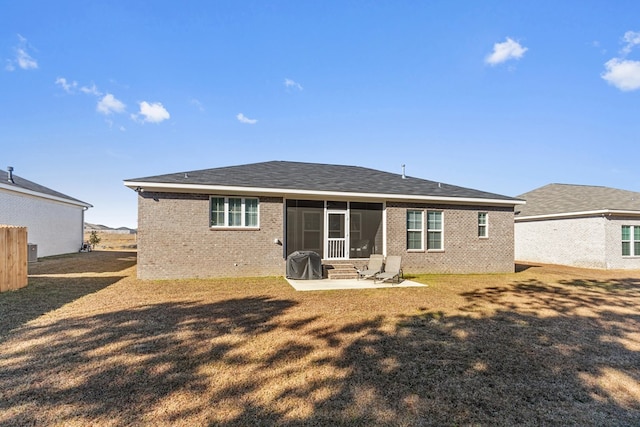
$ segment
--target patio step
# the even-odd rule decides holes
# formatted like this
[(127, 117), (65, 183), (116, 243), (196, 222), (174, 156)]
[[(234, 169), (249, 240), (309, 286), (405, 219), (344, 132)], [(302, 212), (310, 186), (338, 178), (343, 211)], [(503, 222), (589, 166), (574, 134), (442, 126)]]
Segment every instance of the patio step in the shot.
[(343, 263), (333, 263), (331, 264), (325, 264), (325, 270), (327, 273), (327, 279), (357, 279), (358, 275), (357, 271), (353, 264)]

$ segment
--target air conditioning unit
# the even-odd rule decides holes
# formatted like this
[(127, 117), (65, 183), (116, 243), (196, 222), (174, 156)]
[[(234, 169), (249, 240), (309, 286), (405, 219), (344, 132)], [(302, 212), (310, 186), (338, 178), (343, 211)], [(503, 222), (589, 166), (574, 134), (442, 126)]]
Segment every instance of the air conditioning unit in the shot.
[(36, 262), (38, 261), (37, 250), (37, 245), (35, 244), (28, 243), (28, 262)]

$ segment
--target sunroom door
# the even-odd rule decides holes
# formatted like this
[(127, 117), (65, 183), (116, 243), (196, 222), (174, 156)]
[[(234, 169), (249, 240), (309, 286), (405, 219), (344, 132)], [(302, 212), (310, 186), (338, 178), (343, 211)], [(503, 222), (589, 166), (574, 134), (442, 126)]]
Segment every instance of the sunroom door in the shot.
[(327, 243), (325, 246), (327, 251), (326, 256), (327, 259), (347, 259), (347, 254), (346, 248), (347, 246), (347, 235), (346, 218), (347, 220), (346, 212), (327, 212)]

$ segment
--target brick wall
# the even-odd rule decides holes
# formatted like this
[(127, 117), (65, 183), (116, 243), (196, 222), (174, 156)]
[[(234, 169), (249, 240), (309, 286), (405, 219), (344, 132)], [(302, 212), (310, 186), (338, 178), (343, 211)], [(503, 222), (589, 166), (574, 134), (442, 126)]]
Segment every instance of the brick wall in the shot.
[(640, 269), (640, 257), (636, 256), (622, 256), (622, 234), (621, 229), (622, 225), (635, 226), (640, 227), (640, 219), (636, 216), (631, 216), (627, 217), (621, 216), (610, 216), (604, 219), (605, 223), (606, 237), (606, 258), (605, 267), (609, 269)]
[[(425, 273), (477, 273), (514, 272), (514, 217), (513, 208), (493, 207), (474, 207), (388, 202), (387, 207), (387, 255), (402, 255), (404, 272)], [(426, 249), (426, 210), (439, 210), (443, 212), (443, 251), (429, 251), (411, 252), (407, 251), (406, 232), (406, 209), (417, 209), (424, 210), (425, 227), (424, 234)], [(488, 238), (478, 238), (478, 212), (488, 212)]]
[(540, 263), (559, 264), (593, 268), (605, 268), (605, 220), (599, 216), (590, 218), (567, 218), (538, 221), (516, 222), (515, 227), (515, 255), (517, 260), (532, 263)]
[[(274, 239), (284, 240), (283, 203), (281, 198), (260, 198), (260, 229), (210, 229), (209, 224), (209, 195), (143, 192), (139, 194), (138, 263), (138, 278), (149, 279), (282, 275), (285, 269), (283, 247), (274, 243)], [(386, 207), (387, 238), (387, 255), (402, 255), (404, 272), (459, 273), (514, 272), (513, 208), (448, 206), (389, 202)], [(408, 208), (425, 210), (431, 209), (443, 211), (444, 229), (443, 233), (444, 251), (409, 252), (406, 248), (406, 212)], [(488, 212), (489, 237), (480, 239), (477, 235), (478, 212)]]
[(209, 224), (209, 195), (143, 192), (138, 195), (138, 277), (142, 279), (164, 279), (179, 278), (283, 275), (285, 266), (283, 247), (274, 243), (274, 238), (283, 239), (283, 203), (281, 198), (259, 198), (260, 229), (210, 229)]
[(622, 225), (640, 226), (640, 220), (636, 217), (615, 217), (593, 216), (595, 217), (565, 218), (520, 222), (515, 223), (516, 248), (515, 255), (519, 261), (557, 264), (588, 268), (611, 269), (640, 269), (640, 257), (622, 257), (621, 229)]

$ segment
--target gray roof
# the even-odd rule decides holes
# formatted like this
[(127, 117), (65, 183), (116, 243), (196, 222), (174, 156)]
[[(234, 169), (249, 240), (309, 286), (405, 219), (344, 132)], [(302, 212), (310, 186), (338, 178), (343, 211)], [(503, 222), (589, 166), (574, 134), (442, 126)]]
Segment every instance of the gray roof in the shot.
[(54, 197), (67, 200), (76, 204), (80, 204), (88, 206), (92, 206), (91, 205), (78, 199), (69, 196), (41, 185), (17, 176), (14, 172), (12, 175), (14, 183), (9, 182), (8, 177), (8, 172), (0, 169), (0, 183), (10, 187), (15, 187), (18, 189), (28, 190), (34, 192), (42, 194), (42, 195)]
[(523, 194), (517, 197), (526, 200), (526, 204), (518, 208), (520, 212), (517, 217), (575, 213), (607, 210), (640, 211), (640, 193), (631, 191), (599, 186), (560, 184), (553, 183)]
[(249, 187), (273, 189), (340, 192), (419, 196), (488, 199), (519, 202), (516, 198), (407, 176), (404, 180), (400, 173), (396, 174), (362, 167), (311, 163), (280, 161), (267, 162), (167, 174), (126, 180), (130, 182), (171, 184)]

